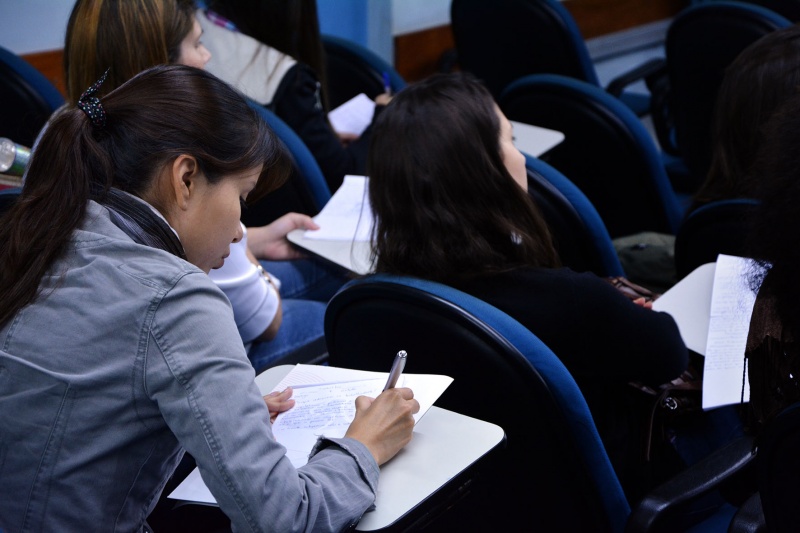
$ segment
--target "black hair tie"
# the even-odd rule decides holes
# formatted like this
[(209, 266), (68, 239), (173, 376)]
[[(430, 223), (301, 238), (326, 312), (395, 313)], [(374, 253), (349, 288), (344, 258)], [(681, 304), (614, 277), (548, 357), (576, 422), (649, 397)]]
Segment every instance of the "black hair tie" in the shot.
[(106, 113), (99, 99), (96, 95), (100, 87), (106, 79), (110, 69), (107, 69), (100, 78), (81, 95), (77, 103), (77, 107), (83, 111), (89, 118), (94, 126), (101, 129), (105, 127), (106, 123)]

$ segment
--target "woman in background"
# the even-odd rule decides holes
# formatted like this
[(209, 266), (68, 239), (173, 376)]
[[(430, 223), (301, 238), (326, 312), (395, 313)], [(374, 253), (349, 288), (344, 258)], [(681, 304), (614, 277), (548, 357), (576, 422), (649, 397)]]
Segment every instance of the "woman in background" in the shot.
[[(313, 260), (298, 260), (302, 255), (287, 242), (285, 235), (296, 228), (313, 229), (318, 228), (308, 216), (290, 212), (267, 226), (247, 228), (243, 239), (232, 247), (231, 256), (222, 268), (210, 274), (231, 300), (240, 333), (254, 367), (260, 371), (308, 345), (316, 346), (323, 344), (324, 303), (345, 280)], [(99, 94), (105, 94), (146, 68), (160, 64), (181, 64), (203, 69), (211, 56), (201, 42), (202, 30), (195, 17), (195, 3), (191, 0), (77, 0), (67, 26), (64, 59), (69, 102), (76, 103), (82, 90), (108, 70), (108, 78)], [(312, 353), (308, 357), (316, 357), (325, 352), (322, 347), (319, 353)], [(314, 362), (310, 359), (294, 362)]]
[(671, 316), (634, 304), (604, 280), (590, 273), (580, 274), (560, 266), (547, 226), (527, 193), (527, 176), (524, 157), (514, 146), (512, 126), (497, 107), (488, 90), (468, 74), (434, 75), (399, 92), (374, 123), (371, 149), (368, 160), (369, 196), (375, 220), (376, 271), (413, 276), (444, 283), (477, 297), (502, 310), (532, 331), (560, 358), (583, 391), (615, 468), (623, 480), (632, 474), (627, 463), (636, 458), (638, 449), (627, 449), (627, 438), (635, 442), (640, 434), (619, 435), (611, 429), (621, 414), (617, 400), (632, 380), (656, 386), (676, 378), (686, 369), (688, 353)]
[(145, 531), (147, 518), (173, 469), (186, 451), (195, 459), (206, 484), (236, 531), (343, 530), (374, 503), (379, 467), (409, 441), (418, 405), (409, 389), (392, 389), (371, 400), (363, 396), (356, 400), (357, 414), (344, 439), (322, 439), (306, 467), (295, 469), (271, 433), (270, 415), (291, 408), (290, 391), (262, 399), (237, 331), (229, 302), (206, 274), (224, 263), (231, 244), (241, 240), (240, 201), (275, 188), (286, 178), (287, 163), (279, 142), (240, 95), (212, 75), (186, 66), (162, 66), (147, 70), (100, 99), (95, 85), (52, 120), (32, 157), (27, 179), (18, 201), (0, 220), (0, 441), (3, 447), (0, 529), (7, 531)]
[(780, 106), (798, 92), (800, 85), (800, 26), (794, 25), (787, 28), (775, 31), (759, 39), (742, 51), (726, 70), (718, 95), (715, 110), (712, 137), (712, 159), (706, 180), (694, 196), (689, 212), (715, 200), (755, 197), (758, 184), (765, 179), (759, 172), (751, 172), (759, 149), (763, 141), (765, 125)]
[[(208, 9), (199, 11), (198, 15), (205, 32), (204, 41), (214, 57), (208, 64), (208, 70), (244, 92), (249, 98), (271, 109), (295, 131), (313, 154), (332, 192), (339, 188), (346, 174), (364, 175), (370, 132), (369, 128), (359, 136), (336, 134), (327, 118), (326, 83), (324, 59), (315, 0), (207, 0)], [(376, 116), (390, 99), (388, 94), (376, 96)]]

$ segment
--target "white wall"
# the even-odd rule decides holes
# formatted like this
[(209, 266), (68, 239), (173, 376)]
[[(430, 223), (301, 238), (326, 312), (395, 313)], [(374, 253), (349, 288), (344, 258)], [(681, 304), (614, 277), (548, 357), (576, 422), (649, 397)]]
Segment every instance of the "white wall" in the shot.
[[(25, 54), (63, 48), (65, 27), (71, 10), (75, 0), (0, 0), (0, 45), (18, 54)], [(384, 0), (391, 1), (391, 32), (393, 36), (409, 33), (448, 24), (450, 0)], [(383, 12), (380, 17), (385, 17), (389, 14)], [(388, 21), (383, 20), (380, 27)]]
[(450, 6), (451, 0), (393, 0), (392, 5), (392, 36), (401, 35), (435, 27), (450, 24)]
[(76, 0), (0, 0), (0, 45), (18, 54), (25, 54), (63, 48), (65, 30), (69, 15)]

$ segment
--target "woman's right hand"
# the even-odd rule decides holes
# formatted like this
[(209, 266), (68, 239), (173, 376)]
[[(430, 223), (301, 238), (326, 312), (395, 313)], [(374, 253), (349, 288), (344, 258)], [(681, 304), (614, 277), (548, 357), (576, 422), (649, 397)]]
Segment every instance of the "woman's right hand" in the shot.
[(364, 396), (356, 398), (356, 413), (353, 421), (346, 432), (345, 437), (353, 438), (364, 444), (372, 454), (379, 466), (390, 459), (411, 440), (414, 423), (413, 415), (419, 411), (420, 405), (413, 397), (413, 392), (408, 388), (393, 388), (383, 392), (375, 399)]

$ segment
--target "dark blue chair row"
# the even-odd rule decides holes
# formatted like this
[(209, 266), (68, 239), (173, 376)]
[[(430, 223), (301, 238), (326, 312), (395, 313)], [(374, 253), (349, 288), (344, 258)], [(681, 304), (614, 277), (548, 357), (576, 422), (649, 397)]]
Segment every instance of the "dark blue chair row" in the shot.
[[(454, 0), (451, 3), (451, 21), (460, 67), (479, 76), (497, 99), (514, 80), (530, 74), (549, 73), (566, 76), (599, 86), (599, 80), (584, 40), (572, 16), (562, 3), (556, 0)], [(649, 113), (649, 96), (623, 91), (628, 85), (645, 77), (654, 67), (646, 63), (620, 76), (609, 84), (608, 90), (618, 97), (638, 115)]]
[(597, 209), (612, 238), (648, 231), (675, 234), (683, 215), (683, 206), (673, 191), (654, 141), (635, 114), (618, 100), (592, 84), (555, 74), (534, 74), (516, 80), (504, 90), (498, 101), (500, 107), (509, 119), (561, 131), (566, 135), (564, 141), (540, 157), (557, 169), (580, 189)]
[[(502, 426), (507, 436), (507, 450), (488, 481), (493, 490), (476, 504), (484, 510), (469, 527), (473, 530), (594, 531), (676, 531), (669, 520), (681, 516), (680, 505), (714, 489), (720, 482), (743, 469), (751, 460), (752, 441), (744, 440), (686, 471), (648, 496), (632, 512), (606, 453), (586, 403), (573, 378), (553, 352), (522, 325), (489, 304), (443, 284), (403, 276), (375, 275), (351, 282), (332, 298), (325, 316), (325, 331), (331, 365), (385, 372), (399, 348), (409, 352), (406, 372), (444, 374), (455, 378), (436, 405)], [(725, 505), (705, 521), (706, 531), (725, 531), (736, 509)]]
[(14, 53), (0, 46), (0, 118), (0, 137), (6, 137), (27, 147), (31, 147), (40, 130), (53, 112), (64, 103), (64, 99), (52, 83), (31, 65)]

